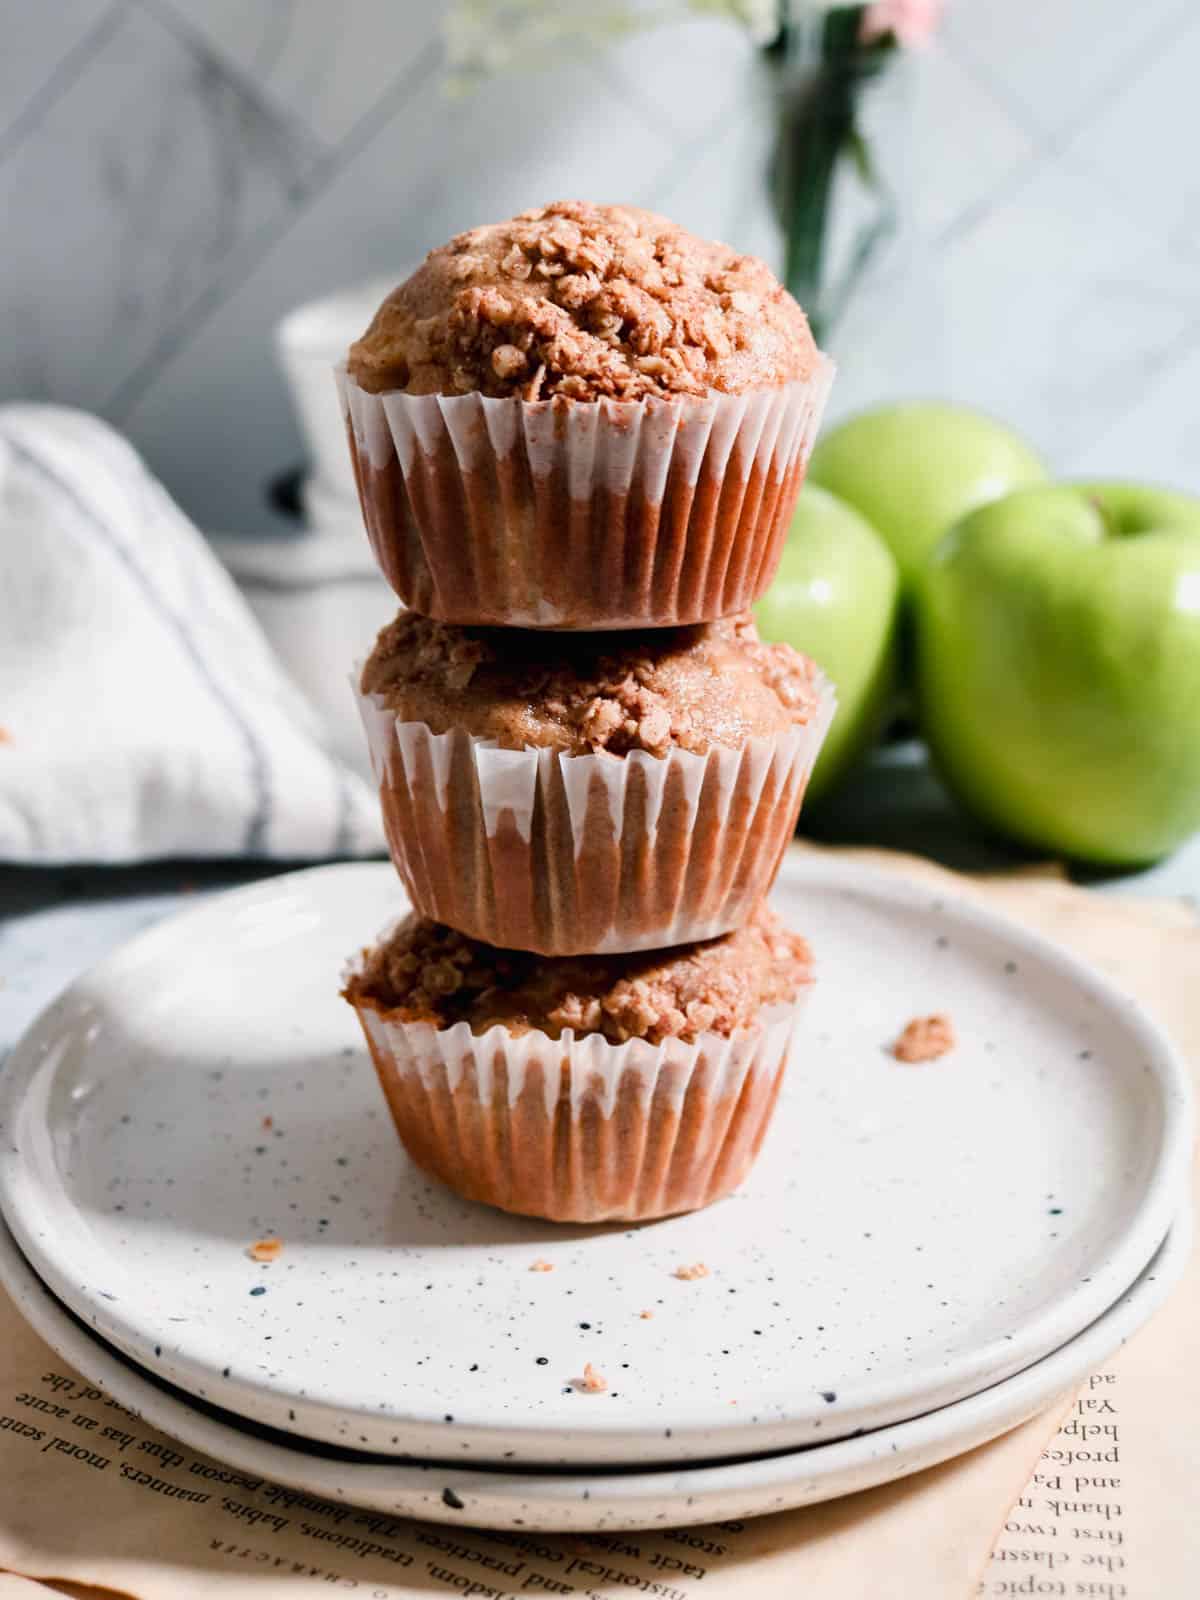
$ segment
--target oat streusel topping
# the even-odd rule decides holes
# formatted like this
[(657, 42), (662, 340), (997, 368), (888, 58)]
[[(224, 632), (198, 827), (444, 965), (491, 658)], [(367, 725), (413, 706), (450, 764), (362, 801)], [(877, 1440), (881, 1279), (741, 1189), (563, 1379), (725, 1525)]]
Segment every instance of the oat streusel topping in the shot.
[(427, 723), (436, 734), (457, 726), (512, 750), (534, 745), (577, 754), (605, 750), (617, 756), (639, 749), (661, 757), (674, 747), (703, 754), (714, 744), (738, 749), (751, 737), (777, 733), (810, 720), (818, 704), (816, 665), (789, 646), (761, 641), (750, 613), (715, 623), (641, 633), (549, 634), (524, 630), (457, 627), (404, 611), (382, 630), (361, 677), (363, 691), (381, 696), (402, 720)]
[(805, 940), (790, 932), (769, 908), (762, 904), (742, 928), (723, 937), (670, 950), (617, 955), (544, 958), (527, 952), (500, 950), (410, 914), (382, 944), (367, 953), (360, 971), (347, 982), (346, 999), (406, 1022), (428, 1022), (443, 1028), (465, 1020), (477, 1035), (498, 1022), (517, 1034), (536, 1028), (557, 1039), (566, 1028), (578, 1033), (601, 1033), (615, 1045), (638, 1037), (656, 1044), (670, 1037), (689, 1042), (709, 1030), (725, 1036), (754, 1025), (763, 1006), (792, 1001), (812, 979), (812, 957)]
[(385, 300), (364, 336), (350, 348), (349, 374), (365, 390), (451, 395), (477, 392), (494, 397), (635, 400), (772, 387), (810, 375), (819, 355), (802, 311), (761, 260), (692, 235), (665, 218), (636, 208), (563, 201), (465, 232), (431, 253), (419, 269)]

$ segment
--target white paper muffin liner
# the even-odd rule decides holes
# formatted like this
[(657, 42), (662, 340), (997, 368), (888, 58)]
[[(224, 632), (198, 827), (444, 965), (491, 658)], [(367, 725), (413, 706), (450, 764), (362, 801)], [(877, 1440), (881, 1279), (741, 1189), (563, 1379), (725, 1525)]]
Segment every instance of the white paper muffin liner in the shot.
[(384, 575), (404, 604), (442, 621), (558, 629), (606, 629), (668, 626), (713, 620), (750, 607), (771, 582), (833, 379), (833, 362), (821, 355), (809, 379), (743, 394), (592, 402), (366, 392), (341, 369), (336, 371), (367, 533)]
[(744, 1179), (758, 1151), (773, 1112), (799, 1008), (800, 1004), (764, 1007), (758, 1026), (727, 1037), (707, 1032), (689, 1044), (674, 1038), (656, 1046), (638, 1038), (616, 1046), (597, 1034), (553, 1038), (538, 1029), (515, 1035), (499, 1024), (476, 1037), (464, 1021), (447, 1028), (396, 1021), (361, 1001), (355, 1006), (401, 1140), (416, 1163), (464, 1196), (505, 1210), (562, 1221), (635, 1220), (696, 1209), (731, 1191)]
[(661, 947), (713, 937), (739, 926), (769, 890), (796, 823), (808, 779), (837, 706), (833, 686), (818, 677), (818, 705), (810, 722), (772, 737), (751, 738), (740, 750), (714, 746), (704, 755), (677, 749), (660, 758), (641, 751), (574, 755), (546, 749), (507, 750), (458, 728), (436, 735), (425, 723), (400, 721), (380, 697), (355, 690), (380, 788), (385, 834), (396, 866), (419, 913), (490, 944), (552, 955), (617, 952)]

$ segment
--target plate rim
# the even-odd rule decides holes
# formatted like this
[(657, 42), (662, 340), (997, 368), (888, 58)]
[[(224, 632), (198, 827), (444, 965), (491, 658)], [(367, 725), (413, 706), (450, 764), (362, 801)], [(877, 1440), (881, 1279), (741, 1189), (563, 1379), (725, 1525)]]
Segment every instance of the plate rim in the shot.
[[(1030, 1366), (1087, 1326), (1136, 1279), (1166, 1233), (1191, 1153), (1191, 1084), (1179, 1054), (1159, 1023), (1109, 976), (1042, 934), (950, 885), (935, 885), (865, 862), (825, 853), (792, 850), (784, 860), (777, 882), (801, 893), (830, 888), (928, 914), (939, 911), (1045, 965), (1119, 1016), (1158, 1080), (1162, 1110), (1157, 1163), (1122, 1232), (1120, 1242), (1088, 1284), (1077, 1282), (1024, 1325), (1020, 1342), (1000, 1337), (984, 1342), (949, 1369), (920, 1368), (903, 1382), (876, 1380), (839, 1388), (837, 1428), (872, 1427), (944, 1405)], [(160, 942), (186, 938), (191, 926), (236, 914), (239, 908), (303, 888), (319, 897), (323, 882), (386, 877), (402, 911), (404, 890), (387, 862), (332, 863), (253, 881), (168, 915), (124, 942), (68, 985), (29, 1025), (0, 1072), (0, 1210), (40, 1275), (68, 1307), (95, 1325), (120, 1351), (149, 1368), (151, 1348), (172, 1338), (165, 1321), (136, 1323), (120, 1308), (89, 1297), (43, 1242), (35, 1226), (38, 1188), (13, 1139), (24, 1095), (39, 1065), (39, 1038), (77, 998), (81, 987), (110, 980)], [(482, 1434), (491, 1442), (470, 1452), (478, 1460), (514, 1444), (527, 1459), (584, 1458), (575, 1442), (582, 1436), (595, 1461), (646, 1456), (647, 1447), (661, 1451), (663, 1424), (590, 1418), (586, 1433), (511, 1418), (481, 1420), (456, 1408), (455, 1434)], [(714, 1405), (671, 1419), (674, 1457), (749, 1453), (756, 1439), (788, 1432), (793, 1440), (759, 1448), (787, 1448), (799, 1433), (822, 1425), (793, 1403), (787, 1417), (748, 1422)], [(280, 1412), (260, 1419), (289, 1432), (282, 1415), (296, 1402), (291, 1392), (243, 1373), (224, 1379), (220, 1366), (177, 1355), (176, 1381), (212, 1400), (233, 1396)], [(434, 1433), (446, 1437), (440, 1422), (392, 1414), (386, 1425), (419, 1455)], [(366, 1421), (366, 1415), (310, 1393), (302, 1408), (329, 1417)], [(324, 1437), (336, 1445), (339, 1433), (331, 1429)]]
[[(395, 1515), (457, 1525), (553, 1532), (654, 1530), (791, 1509), (908, 1476), (982, 1445), (1040, 1412), (1118, 1350), (1153, 1317), (1181, 1280), (1193, 1246), (1193, 1209), (1189, 1193), (1150, 1262), (1109, 1308), (1066, 1344), (1006, 1380), (934, 1411), (863, 1434), (769, 1455), (700, 1466), (682, 1463), (639, 1472), (593, 1474), (577, 1469), (529, 1475), (522, 1471), (402, 1461), (342, 1461), (309, 1453), (302, 1438), (293, 1445), (274, 1443), (197, 1410), (188, 1399), (113, 1350), (64, 1308), (21, 1252), (8, 1227), (0, 1220), (0, 1285), (33, 1331), (92, 1383), (169, 1437), (224, 1464), (304, 1493)], [(519, 1499), (520, 1490), (547, 1495), (555, 1507), (548, 1522), (542, 1513), (516, 1518), (530, 1507)], [(636, 1506), (659, 1495), (671, 1497), (670, 1507), (647, 1522)], [(730, 1509), (730, 1496), (737, 1491), (745, 1497)], [(383, 1495), (401, 1496), (403, 1503), (380, 1501)]]

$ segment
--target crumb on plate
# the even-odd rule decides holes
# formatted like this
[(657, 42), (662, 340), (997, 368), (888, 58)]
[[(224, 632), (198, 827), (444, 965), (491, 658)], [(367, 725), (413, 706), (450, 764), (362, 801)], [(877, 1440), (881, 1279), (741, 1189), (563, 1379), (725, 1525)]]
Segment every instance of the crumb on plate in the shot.
[(672, 1275), (677, 1279), (687, 1281), (705, 1278), (711, 1275), (709, 1267), (704, 1262), (698, 1262), (688, 1265), (681, 1265), (675, 1268)]
[(939, 1013), (912, 1019), (905, 1027), (893, 1045), (891, 1052), (898, 1061), (910, 1064), (916, 1064), (938, 1059), (956, 1047), (956, 1036), (949, 1015)]
[(554, 1264), (542, 1258), (538, 1258), (530, 1266), (528, 1270), (532, 1272), (540, 1272), (538, 1273), (550, 1272), (554, 1270)]
[(0, 744), (10, 744), (14, 742), (13, 737), (9, 729), (0, 724)]
[(251, 1259), (257, 1262), (271, 1262), (278, 1259), (283, 1250), (283, 1241), (277, 1237), (268, 1237), (256, 1241), (249, 1246), (247, 1252)]
[(274, 1124), (274, 1120), (272, 1115), (268, 1114), (263, 1116), (261, 1126), (264, 1131), (272, 1129)]
[(588, 1362), (585, 1366), (583, 1376), (575, 1381), (576, 1388), (586, 1393), (602, 1393), (608, 1390), (608, 1381), (595, 1367), (592, 1363)]
[(638, 1313), (640, 1320), (649, 1320), (653, 1318), (654, 1314), (652, 1310), (646, 1309)]

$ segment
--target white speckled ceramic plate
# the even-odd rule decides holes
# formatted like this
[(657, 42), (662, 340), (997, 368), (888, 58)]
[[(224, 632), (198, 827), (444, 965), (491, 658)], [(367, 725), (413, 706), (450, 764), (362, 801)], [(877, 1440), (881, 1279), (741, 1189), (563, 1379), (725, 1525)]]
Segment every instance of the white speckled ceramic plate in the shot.
[(228, 1413), (200, 1406), (181, 1392), (143, 1373), (67, 1313), (37, 1278), (0, 1222), (0, 1282), (46, 1342), (88, 1380), (169, 1436), (248, 1475), (378, 1512), (476, 1526), (562, 1531), (660, 1529), (758, 1515), (834, 1498), (914, 1473), (984, 1443), (1039, 1412), (1115, 1352), (1154, 1312), (1181, 1275), (1191, 1244), (1191, 1209), (1185, 1205), (1153, 1260), (1118, 1302), (1068, 1344), (1013, 1377), (968, 1398), (915, 1419), (845, 1440), (742, 1461), (650, 1471), (616, 1468), (603, 1472), (470, 1468), (454, 1462), (399, 1462), (307, 1445), (286, 1435), (252, 1431)]
[[(19, 1244), (56, 1295), (121, 1350), (185, 1390), (255, 1421), (328, 1442), (423, 1457), (548, 1463), (692, 1460), (786, 1449), (915, 1416), (1006, 1378), (1069, 1340), (1120, 1297), (1164, 1238), (1181, 1187), (1189, 1143), (1186, 1082), (1162, 1034), (1103, 978), (992, 914), (833, 858), (789, 861), (773, 898), (814, 944), (820, 970), (774, 1130), (754, 1175), (740, 1193), (708, 1211), (637, 1228), (572, 1228), (515, 1218), (462, 1202), (415, 1171), (400, 1152), (351, 1013), (335, 994), (342, 959), (397, 911), (400, 889), (387, 865), (344, 865), (278, 878), (223, 896), (142, 935), (65, 992), (15, 1051), (0, 1082), (0, 1202)], [(918, 1068), (899, 1065), (885, 1049), (906, 1019), (937, 1008), (954, 1016), (962, 1042), (950, 1057)], [(278, 1262), (255, 1265), (245, 1247), (267, 1233), (285, 1240)], [(606, 1394), (581, 1393), (572, 1382), (590, 1360), (610, 1381)], [(680, 1282), (673, 1269), (700, 1259), (712, 1275)]]

